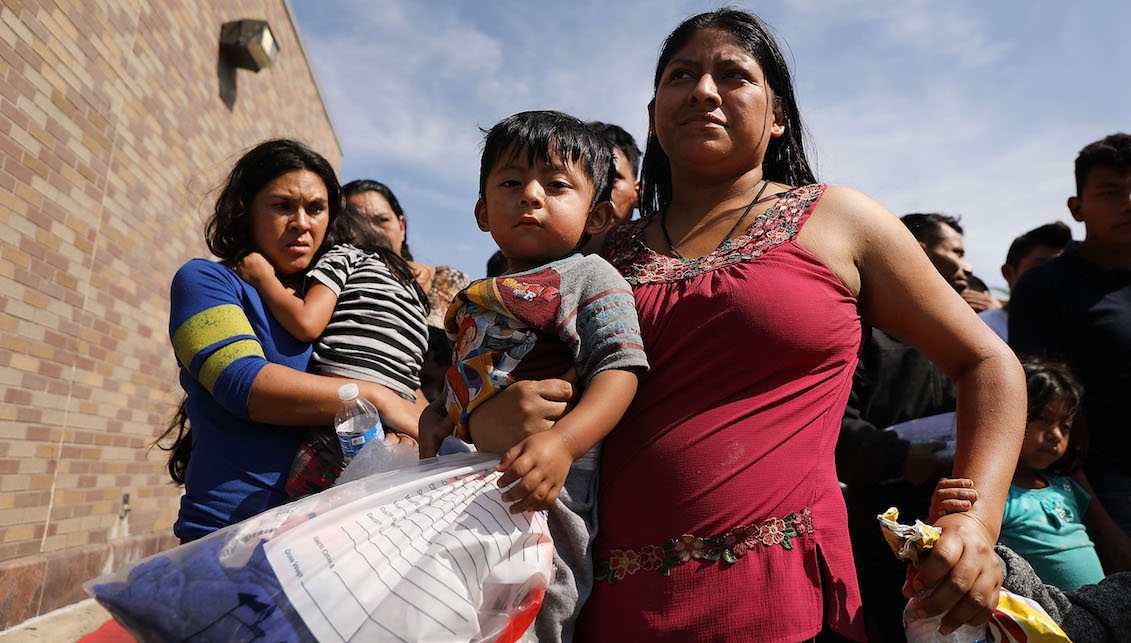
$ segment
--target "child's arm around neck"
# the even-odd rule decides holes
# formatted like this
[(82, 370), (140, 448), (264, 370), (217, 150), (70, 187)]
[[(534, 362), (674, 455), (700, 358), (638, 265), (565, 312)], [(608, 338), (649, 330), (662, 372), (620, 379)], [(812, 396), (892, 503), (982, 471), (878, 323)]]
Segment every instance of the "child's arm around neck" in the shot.
[(304, 299), (285, 287), (276, 275), (273, 267), (258, 253), (251, 253), (234, 268), (237, 274), (257, 290), (271, 313), (284, 329), (300, 341), (311, 342), (317, 339), (327, 326), (338, 298), (331, 289), (321, 284), (312, 285)]

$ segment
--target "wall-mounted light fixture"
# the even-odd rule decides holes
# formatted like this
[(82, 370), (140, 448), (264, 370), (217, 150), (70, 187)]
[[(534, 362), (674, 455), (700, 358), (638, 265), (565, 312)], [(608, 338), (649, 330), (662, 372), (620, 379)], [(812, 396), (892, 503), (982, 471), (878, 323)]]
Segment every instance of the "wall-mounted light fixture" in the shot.
[(223, 55), (233, 66), (251, 70), (257, 72), (270, 66), (277, 57), (279, 50), (277, 42), (267, 22), (260, 20), (245, 19), (222, 24), (220, 40), (220, 48)]

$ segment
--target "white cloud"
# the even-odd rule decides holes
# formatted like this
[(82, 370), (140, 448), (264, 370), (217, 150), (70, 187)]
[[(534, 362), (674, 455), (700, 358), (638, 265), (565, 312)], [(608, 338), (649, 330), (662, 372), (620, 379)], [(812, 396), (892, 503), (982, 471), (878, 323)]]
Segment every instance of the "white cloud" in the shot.
[(961, 4), (932, 2), (928, 0), (903, 0), (899, 2), (878, 3), (865, 0), (790, 0), (787, 4), (825, 27), (834, 20), (841, 21), (840, 26), (856, 29), (866, 26), (877, 31), (882, 37), (881, 45), (891, 48), (893, 54), (906, 58), (910, 50), (957, 61), (961, 66), (969, 68), (991, 64), (1001, 59), (1010, 49), (1010, 44), (988, 34), (988, 26), (964, 10)]
[[(1131, 100), (1131, 89), (1111, 76), (1128, 45), (1112, 45), (1131, 8), (1126, 2), (1107, 7), (1104, 20), (1084, 11), (1055, 13), (1034, 11), (1025, 3), (866, 2), (862, 0), (795, 0), (758, 7), (793, 54), (803, 113), (816, 139), (821, 178), (861, 189), (898, 213), (923, 209), (962, 214), (975, 270), (990, 283), (1002, 283), (996, 271), (1013, 236), (1053, 219), (1068, 219), (1062, 203), (1072, 189), (1072, 159), (1083, 144), (1120, 128)], [(480, 274), (493, 246), (488, 236), (477, 231), (470, 215), (477, 187), (479, 128), (523, 109), (554, 108), (621, 125), (640, 138), (644, 133), (655, 57), (664, 36), (684, 17), (720, 4), (701, 0), (617, 3), (582, 0), (569, 5), (507, 1), (484, 3), (355, 1), (351, 4), (295, 3), (345, 149), (346, 179), (364, 175), (391, 183), (409, 212), (411, 241), (418, 257)], [(1071, 56), (1049, 56), (1050, 43), (1063, 43), (1072, 41)]]

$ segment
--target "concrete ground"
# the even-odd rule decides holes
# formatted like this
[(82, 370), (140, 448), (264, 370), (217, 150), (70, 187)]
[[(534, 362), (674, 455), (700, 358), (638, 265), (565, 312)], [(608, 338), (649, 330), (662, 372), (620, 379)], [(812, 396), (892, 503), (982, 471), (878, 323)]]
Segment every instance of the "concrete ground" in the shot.
[(74, 642), (96, 630), (112, 617), (92, 598), (28, 620), (12, 628), (0, 632), (0, 643), (23, 643), (27, 642), (48, 643), (63, 643)]

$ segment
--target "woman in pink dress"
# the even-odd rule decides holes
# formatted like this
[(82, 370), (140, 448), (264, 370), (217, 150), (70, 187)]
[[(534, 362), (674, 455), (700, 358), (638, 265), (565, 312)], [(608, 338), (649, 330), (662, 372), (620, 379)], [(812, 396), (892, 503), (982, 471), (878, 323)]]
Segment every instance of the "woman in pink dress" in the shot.
[[(813, 638), (863, 638), (860, 601), (833, 454), (865, 326), (879, 327), (918, 348), (956, 381), (959, 394), (959, 444), (954, 473), (974, 480), (981, 495), (972, 512), (942, 517), (943, 538), (907, 589), (936, 588), (923, 607), (931, 614), (946, 612), (944, 629), (986, 621), (996, 603), (1002, 575), (992, 550), (1025, 423), (1024, 379), (1014, 355), (942, 279), (903, 225), (886, 209), (857, 191), (816, 183), (802, 147), (802, 129), (788, 68), (764, 24), (747, 12), (725, 9), (687, 19), (666, 40), (657, 66), (643, 174), (642, 218), (612, 230), (604, 253), (632, 284), (650, 367), (627, 414), (606, 441), (601, 472), (595, 584), (578, 625), (578, 641), (717, 640), (797, 641)], [(569, 389), (561, 380), (524, 383), (471, 422), (521, 418), (528, 431), (552, 421)]]

